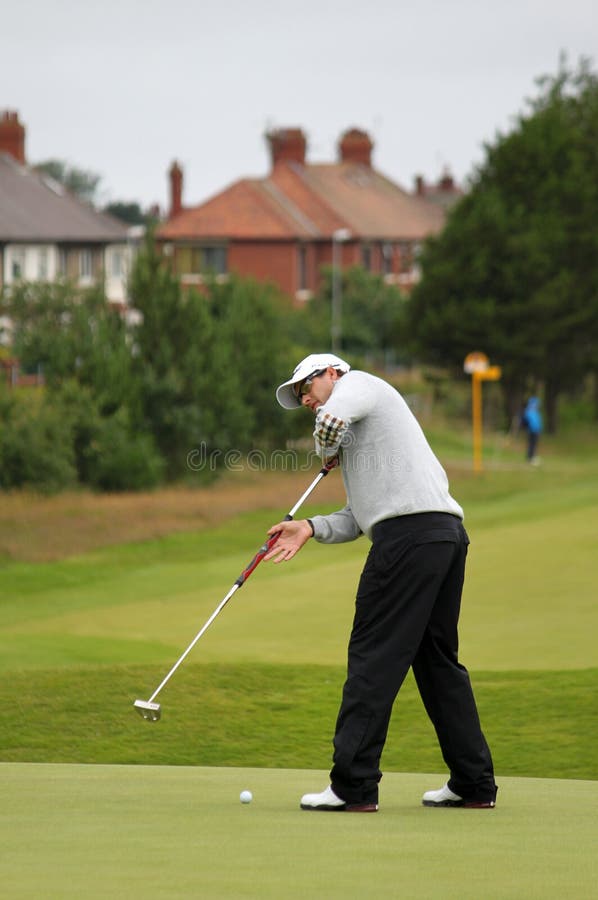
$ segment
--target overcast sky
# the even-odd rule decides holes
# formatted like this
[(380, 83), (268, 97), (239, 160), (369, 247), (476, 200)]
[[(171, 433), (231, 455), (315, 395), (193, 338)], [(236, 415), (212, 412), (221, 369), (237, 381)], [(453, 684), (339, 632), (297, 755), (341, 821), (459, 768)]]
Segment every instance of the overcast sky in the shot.
[(95, 0), (20, 0), (3, 4), (0, 20), (0, 108), (17, 110), (27, 130), (26, 151), (30, 164), (54, 157), (101, 175), (102, 201), (122, 200), (167, 206), (167, 169), (174, 158), (181, 162), (185, 176), (183, 202), (189, 206), (201, 202), (242, 176), (264, 177), (270, 166), (264, 134), (270, 128), (302, 126), (308, 138), (309, 161), (333, 162), (339, 135), (350, 126), (367, 130), (375, 143), (373, 165), (404, 187), (411, 188), (416, 173), (435, 181), (446, 166), (462, 182), (483, 159), (483, 144), (509, 128), (529, 97), (537, 94), (536, 77), (557, 72), (561, 51), (575, 67), (582, 56), (598, 63), (598, 8), (595, 0), (377, 0), (356, 4), (348, 0)]

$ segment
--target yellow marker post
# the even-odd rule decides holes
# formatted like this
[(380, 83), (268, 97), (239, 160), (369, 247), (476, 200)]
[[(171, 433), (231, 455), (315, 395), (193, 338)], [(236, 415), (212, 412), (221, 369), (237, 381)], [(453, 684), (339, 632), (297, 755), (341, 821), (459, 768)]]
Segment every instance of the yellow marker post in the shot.
[(501, 369), (497, 366), (490, 366), (487, 355), (475, 350), (467, 356), (464, 362), (464, 371), (472, 376), (472, 421), (473, 443), (473, 468), (475, 473), (482, 472), (482, 434), (483, 430), (482, 413), (482, 380), (499, 380), (501, 376)]

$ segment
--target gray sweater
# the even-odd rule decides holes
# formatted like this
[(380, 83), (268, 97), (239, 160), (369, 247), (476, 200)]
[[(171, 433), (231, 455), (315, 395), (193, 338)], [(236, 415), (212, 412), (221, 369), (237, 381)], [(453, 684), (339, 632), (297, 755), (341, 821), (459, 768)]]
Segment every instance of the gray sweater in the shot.
[(328, 515), (313, 517), (314, 535), (319, 542), (336, 543), (353, 540), (363, 533), (371, 538), (372, 528), (377, 522), (397, 516), (426, 512), (447, 512), (463, 519), (463, 510), (450, 494), (446, 473), (431, 449), (416, 419), (400, 394), (388, 383), (370, 374), (351, 370), (337, 381), (326, 404), (319, 408), (316, 415), (314, 435), (317, 451), (325, 460), (339, 452), (342, 475), (347, 495), (347, 504), (343, 509)]

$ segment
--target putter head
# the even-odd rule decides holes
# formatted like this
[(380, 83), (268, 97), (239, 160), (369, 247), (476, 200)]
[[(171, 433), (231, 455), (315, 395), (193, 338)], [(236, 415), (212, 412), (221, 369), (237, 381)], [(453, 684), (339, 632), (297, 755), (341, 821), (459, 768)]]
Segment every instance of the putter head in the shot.
[(161, 716), (161, 709), (160, 704), (137, 699), (134, 703), (134, 706), (138, 713), (147, 721), (158, 721)]

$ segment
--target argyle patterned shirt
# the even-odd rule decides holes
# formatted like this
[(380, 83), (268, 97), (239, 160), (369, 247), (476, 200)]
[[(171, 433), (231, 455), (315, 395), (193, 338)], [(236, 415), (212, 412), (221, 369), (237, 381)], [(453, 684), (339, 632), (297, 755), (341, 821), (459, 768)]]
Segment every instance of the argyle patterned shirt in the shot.
[(321, 411), (323, 413), (317, 412), (315, 424), (315, 429), (313, 434), (315, 441), (316, 452), (323, 458), (329, 458), (337, 453), (348, 428), (348, 424), (342, 419), (327, 412)]

